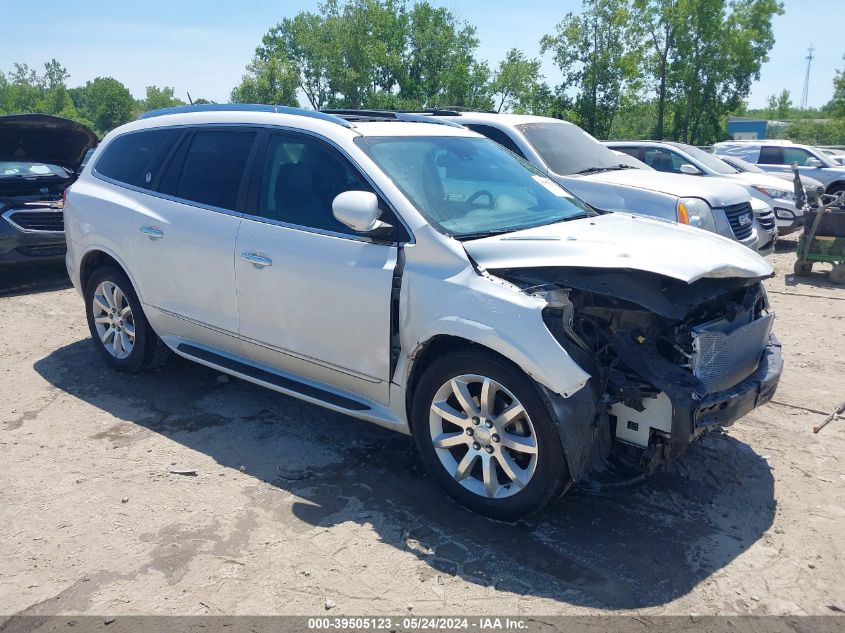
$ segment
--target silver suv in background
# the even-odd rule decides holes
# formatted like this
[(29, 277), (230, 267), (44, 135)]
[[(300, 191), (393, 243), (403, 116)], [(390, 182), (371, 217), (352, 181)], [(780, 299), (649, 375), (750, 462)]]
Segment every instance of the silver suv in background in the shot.
[(656, 170), (669, 173), (731, 180), (745, 187), (752, 196), (764, 202), (773, 209), (773, 213), (758, 216), (758, 221), (765, 232), (786, 234), (799, 229), (803, 224), (803, 209), (798, 209), (794, 187), (771, 175), (743, 172), (722, 161), (712, 154), (693, 146), (683, 143), (667, 141), (634, 140), (632, 141), (604, 141), (605, 145), (615, 150), (623, 151), (644, 162)]
[(611, 454), (648, 470), (678, 455), (710, 429), (728, 425), (773, 397), (782, 369), (780, 345), (771, 333), (774, 318), (762, 280), (774, 274), (770, 265), (752, 251), (713, 233), (632, 214), (598, 213), (535, 167), (464, 127), (390, 116), (348, 118), (285, 107), (211, 104), (153, 112), (108, 134), (69, 191), (65, 205), (70, 279), (81, 294), (94, 347), (112, 368), (133, 374), (161, 363), (168, 350), (221, 372), (414, 436), (429, 475), (461, 504), (498, 519), (513, 519), (538, 509), (606, 463)]
[[(766, 172), (756, 165), (748, 162), (743, 159), (736, 156), (724, 154), (718, 154), (719, 159), (726, 163), (740, 172), (759, 174), (766, 174), (789, 182), (794, 190), (794, 174), (791, 172)], [(807, 199), (807, 203), (814, 204), (820, 193), (824, 193), (825, 187), (821, 182), (810, 177), (805, 174), (799, 174), (799, 178)]]
[(727, 183), (705, 182), (691, 177), (668, 175), (640, 169), (629, 164), (576, 125), (554, 118), (524, 115), (434, 110), (427, 114), (460, 124), (493, 140), (548, 173), (558, 182), (594, 207), (602, 210), (634, 213), (692, 225), (734, 239), (756, 251), (759, 244), (759, 227), (750, 203), (751, 197), (744, 188)]
[(825, 188), (825, 193), (831, 194), (845, 190), (845, 166), (841, 165), (816, 147), (792, 143), (787, 140), (759, 140), (757, 141), (728, 141), (715, 144), (712, 149), (716, 155), (737, 156), (769, 172), (791, 173), (791, 166), (793, 162), (797, 163), (800, 174), (809, 176), (823, 184)]

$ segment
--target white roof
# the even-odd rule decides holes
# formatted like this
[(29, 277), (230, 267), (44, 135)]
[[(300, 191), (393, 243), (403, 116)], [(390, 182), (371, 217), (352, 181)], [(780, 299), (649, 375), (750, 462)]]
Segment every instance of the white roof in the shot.
[(436, 123), (395, 121), (353, 122), (348, 126), (337, 121), (310, 116), (279, 112), (239, 110), (206, 111), (186, 112), (154, 116), (130, 122), (114, 130), (109, 136), (137, 130), (174, 126), (213, 124), (280, 126), (317, 133), (328, 138), (353, 138), (357, 136), (451, 136), (474, 137), (479, 135), (464, 128)]
[(513, 126), (531, 123), (559, 123), (569, 125), (575, 125), (571, 123), (560, 119), (548, 117), (529, 115), (502, 113), (478, 112), (462, 112), (457, 116), (445, 116), (441, 117), (461, 124), (468, 123), (483, 123), (483, 122), (503, 124)]

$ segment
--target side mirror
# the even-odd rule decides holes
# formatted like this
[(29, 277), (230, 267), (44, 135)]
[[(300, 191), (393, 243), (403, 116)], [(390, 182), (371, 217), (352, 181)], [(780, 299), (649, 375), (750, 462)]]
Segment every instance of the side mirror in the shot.
[(359, 233), (369, 233), (379, 228), (384, 224), (378, 220), (381, 212), (378, 206), (378, 198), (374, 193), (363, 191), (347, 191), (336, 196), (332, 203), (333, 215), (338, 221)]
[(815, 158), (808, 158), (805, 163), (805, 166), (810, 167), (818, 168), (822, 167), (822, 163), (819, 159)]
[(682, 174), (693, 175), (701, 175), (702, 172), (696, 167), (694, 165), (687, 163), (680, 165), (680, 171)]

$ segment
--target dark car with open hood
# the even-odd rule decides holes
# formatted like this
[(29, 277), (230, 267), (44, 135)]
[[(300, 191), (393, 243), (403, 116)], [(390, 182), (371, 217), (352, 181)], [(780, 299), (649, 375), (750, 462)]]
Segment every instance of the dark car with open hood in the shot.
[(60, 117), (41, 114), (0, 115), (0, 267), (62, 259), (66, 251), (63, 212), (63, 195), (68, 186), (75, 181), (86, 156), (98, 141), (96, 134), (83, 125)]

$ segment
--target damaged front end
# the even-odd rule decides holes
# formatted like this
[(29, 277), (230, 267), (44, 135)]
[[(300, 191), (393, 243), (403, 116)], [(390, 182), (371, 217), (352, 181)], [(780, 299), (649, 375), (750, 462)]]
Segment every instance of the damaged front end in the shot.
[[(771, 332), (773, 316), (760, 278), (702, 278), (690, 284), (653, 273), (579, 268), (521, 268), (488, 271), (547, 301), (543, 314), (546, 325), (558, 341), (592, 377), (579, 400), (589, 396), (593, 406), (579, 408), (595, 412), (591, 427), (580, 421), (573, 427), (584, 429), (574, 439), (571, 422), (559, 417), (562, 441), (566, 444), (572, 478), (578, 481), (591, 470), (601, 471), (621, 462), (647, 472), (682, 453), (691, 442), (714, 426), (727, 426), (772, 398), (783, 370), (779, 343)], [(574, 410), (552, 394), (546, 396), (555, 414)]]

